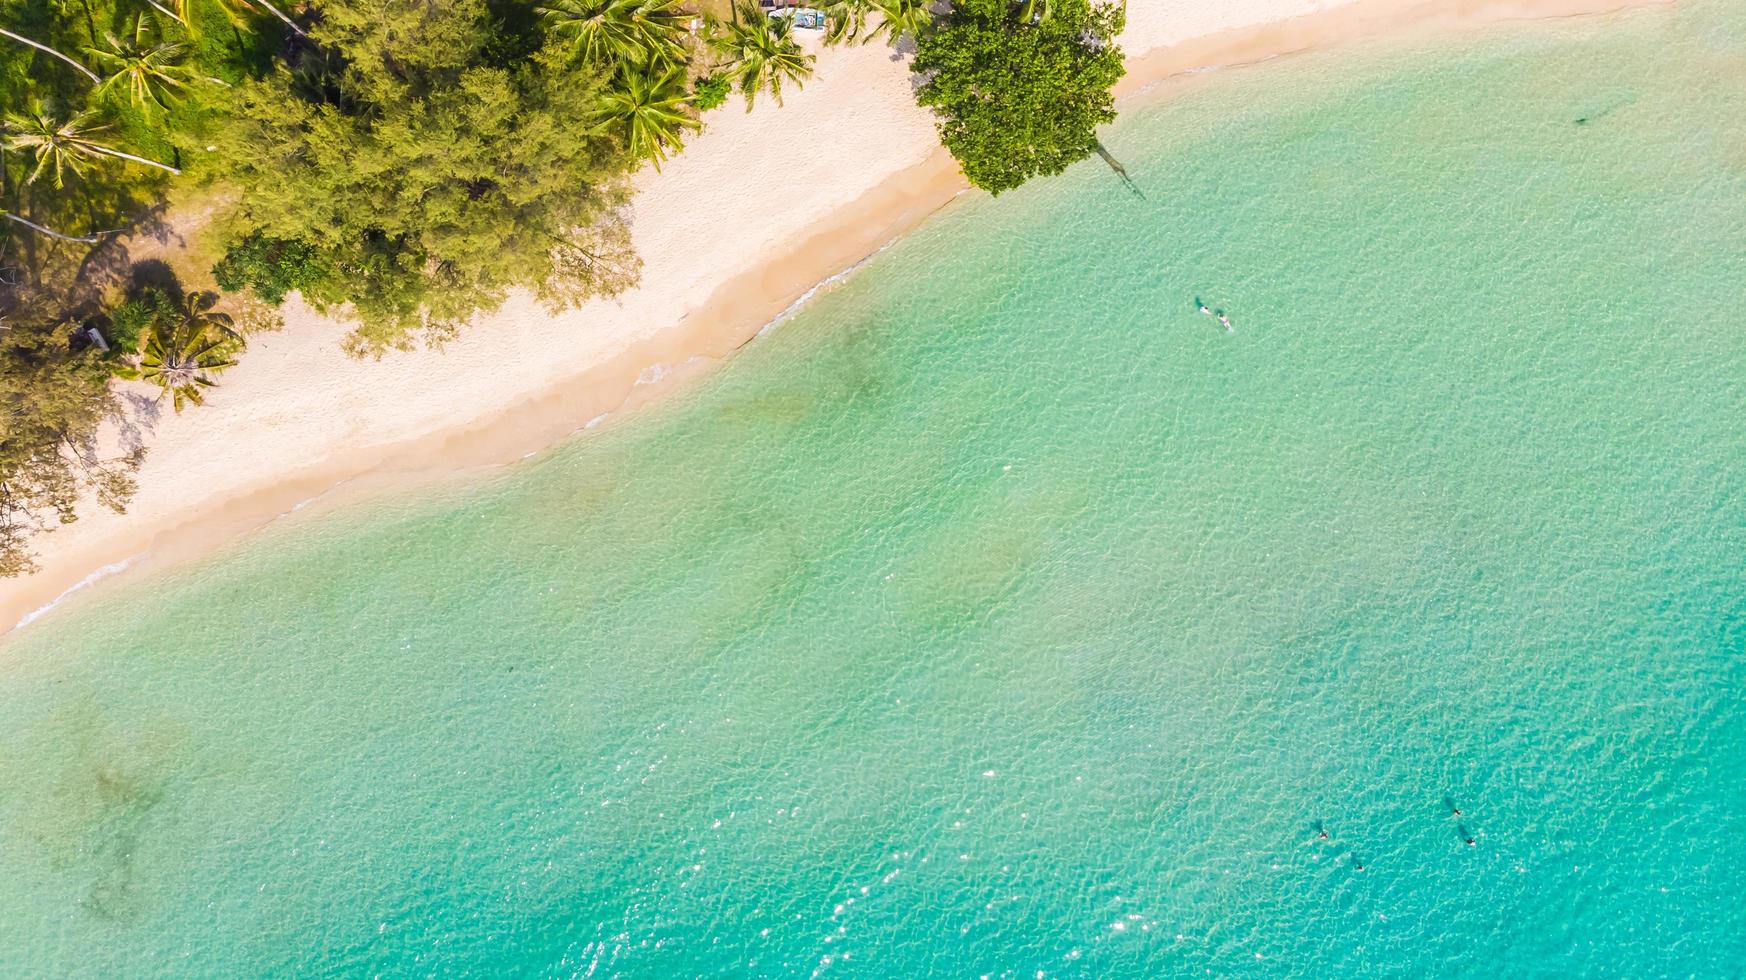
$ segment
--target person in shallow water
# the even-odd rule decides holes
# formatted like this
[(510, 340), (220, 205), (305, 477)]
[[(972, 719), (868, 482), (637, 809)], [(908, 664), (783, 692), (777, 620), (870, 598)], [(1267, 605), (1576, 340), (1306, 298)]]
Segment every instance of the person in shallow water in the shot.
[(1227, 333), (1234, 332), (1230, 319), (1224, 311), (1218, 311), (1217, 318), (1224, 328)]

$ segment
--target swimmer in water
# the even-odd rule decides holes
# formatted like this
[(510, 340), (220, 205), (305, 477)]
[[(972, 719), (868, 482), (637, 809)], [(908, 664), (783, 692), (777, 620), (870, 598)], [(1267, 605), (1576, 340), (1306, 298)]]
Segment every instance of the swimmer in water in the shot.
[(1201, 298), (1197, 296), (1195, 301), (1198, 311), (1202, 314), (1210, 316), (1213, 316), (1213, 311), (1206, 306)]
[(1452, 799), (1453, 798), (1445, 796), (1444, 804), (1449, 807), (1453, 816), (1460, 817), (1462, 812)]
[(1467, 846), (1476, 846), (1476, 838), (1469, 836), (1464, 839)]
[(1217, 314), (1217, 318), (1224, 328), (1227, 333), (1234, 332), (1230, 319), (1222, 310)]

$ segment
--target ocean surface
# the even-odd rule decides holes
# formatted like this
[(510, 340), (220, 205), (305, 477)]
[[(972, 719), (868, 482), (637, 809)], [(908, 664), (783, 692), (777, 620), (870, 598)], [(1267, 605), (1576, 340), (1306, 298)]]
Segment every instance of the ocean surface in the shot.
[[(209, 561), (107, 584), (0, 643), (0, 974), (6, 977), (475, 976), (576, 977), (1741, 976), (1746, 954), (1746, 3), (1711, 0), (1621, 16), (1351, 47), (1192, 80), (1106, 131), (1144, 199), (1095, 161), (997, 200), (968, 196), (688, 391), (517, 466), (435, 488), (284, 520)], [(1234, 333), (1196, 311), (1196, 298), (1231, 315)]]

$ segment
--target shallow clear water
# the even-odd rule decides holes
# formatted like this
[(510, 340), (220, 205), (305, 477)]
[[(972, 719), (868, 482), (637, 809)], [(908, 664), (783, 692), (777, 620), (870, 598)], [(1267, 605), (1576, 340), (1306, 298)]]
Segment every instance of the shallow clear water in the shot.
[[(1519, 28), (1427, 48), (1363, 47), (1229, 74), (1125, 119), (1107, 135), (1147, 195), (1130, 198), (1096, 162), (1008, 197), (965, 200), (689, 393), (490, 480), (284, 523), (199, 566), (131, 581), (15, 635), (0, 652), (0, 975), (1174, 975), (1737, 975), (1746, 965), (1746, 310), (1746, 8), (1733, 0), (1593, 22)], [(1231, 336), (1193, 309), (1195, 295), (1233, 312)]]

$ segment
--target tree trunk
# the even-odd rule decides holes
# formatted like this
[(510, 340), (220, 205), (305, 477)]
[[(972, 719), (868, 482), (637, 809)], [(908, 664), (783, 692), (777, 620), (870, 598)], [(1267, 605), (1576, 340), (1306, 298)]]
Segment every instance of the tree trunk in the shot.
[(71, 242), (90, 244), (96, 244), (100, 242), (103, 234), (111, 234), (111, 232), (105, 232), (90, 236), (74, 236), (61, 233), (9, 212), (0, 212), (0, 216), (26, 226), (40, 233), (59, 240)]
[(102, 80), (99, 76), (81, 63), (62, 53), (52, 48), (0, 27), (0, 36), (5, 36), (36, 49), (47, 53), (70, 65), (85, 75), (94, 83), (100, 84)]
[(103, 154), (120, 158), (161, 169), (175, 175), (181, 175), (181, 170), (176, 167), (107, 147), (96, 146), (87, 144), (91, 149)]
[(1107, 149), (1099, 140), (1096, 145), (1096, 151), (1101, 158), (1122, 181), (1133, 194), (1145, 201), (1145, 196), (1132, 179), (1124, 167)]

